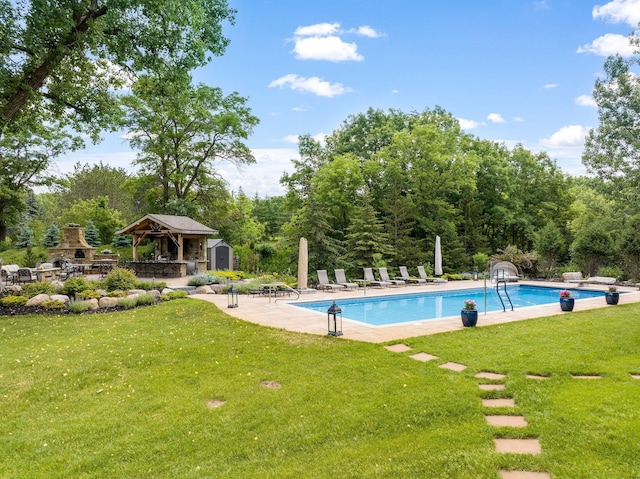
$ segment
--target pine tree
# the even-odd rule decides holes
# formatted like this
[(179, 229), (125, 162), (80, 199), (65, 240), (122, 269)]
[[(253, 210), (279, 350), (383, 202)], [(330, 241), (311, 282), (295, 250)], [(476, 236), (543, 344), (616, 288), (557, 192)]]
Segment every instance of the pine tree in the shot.
[(52, 224), (47, 231), (43, 240), (43, 245), (47, 247), (53, 247), (57, 246), (60, 242), (60, 230), (56, 224)]
[(100, 246), (102, 244), (101, 242), (99, 233), (92, 220), (88, 220), (85, 229), (85, 238), (88, 244), (94, 247)]
[(23, 224), (19, 230), (18, 239), (15, 245), (22, 248), (33, 246), (37, 245), (34, 240), (34, 234), (32, 230), (28, 226)]
[(113, 240), (111, 244), (115, 247), (122, 247), (131, 246), (132, 244), (132, 240), (131, 236), (127, 235), (114, 235), (114, 236)]
[(393, 256), (394, 252), (387, 235), (384, 230), (383, 224), (378, 217), (377, 213), (371, 204), (368, 193), (363, 199), (363, 204), (360, 206), (351, 220), (351, 223), (347, 229), (346, 241), (347, 245), (348, 257), (352, 265), (357, 268), (370, 267), (378, 266), (383, 264), (385, 260)]

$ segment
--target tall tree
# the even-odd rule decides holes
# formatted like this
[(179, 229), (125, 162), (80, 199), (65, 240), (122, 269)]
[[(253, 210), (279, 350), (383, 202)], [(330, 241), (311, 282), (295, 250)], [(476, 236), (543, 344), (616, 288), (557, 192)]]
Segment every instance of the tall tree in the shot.
[(149, 194), (155, 195), (155, 207), (164, 212), (171, 201), (194, 200), (200, 190), (206, 189), (219, 177), (215, 168), (216, 161), (226, 161), (237, 165), (253, 163), (255, 160), (245, 141), (259, 121), (246, 105), (246, 100), (235, 92), (225, 97), (220, 89), (200, 84), (194, 87), (191, 83), (191, 76), (185, 71), (174, 69), (161, 76), (146, 76), (139, 79), (134, 86), (133, 94), (123, 99), (127, 109), (127, 125), (132, 135), (130, 143), (133, 148), (140, 150), (136, 162), (140, 169), (141, 184), (148, 186), (156, 184), (156, 188), (148, 189)]

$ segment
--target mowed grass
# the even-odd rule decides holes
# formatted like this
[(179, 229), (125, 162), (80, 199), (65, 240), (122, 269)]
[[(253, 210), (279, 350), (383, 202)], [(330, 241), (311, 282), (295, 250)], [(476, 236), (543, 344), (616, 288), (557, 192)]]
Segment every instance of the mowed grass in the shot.
[[(0, 325), (0, 478), (19, 478), (498, 478), (498, 469), (544, 470), (559, 478), (640, 478), (640, 382), (630, 375), (640, 373), (640, 307), (628, 305), (405, 340), (414, 349), (405, 353), (391, 353), (379, 345), (295, 333), (254, 325), (230, 317), (210, 303), (188, 298), (124, 312), (93, 315), (2, 317)], [(487, 425), (483, 415), (496, 412), (483, 407), (480, 398), (514, 396), (517, 407), (498, 412), (524, 415), (530, 425), (524, 429), (495, 428)], [(539, 437), (544, 452), (537, 457), (495, 453), (493, 437)], [(506, 391), (480, 392), (475, 374), (480, 371), (507, 372)], [(436, 366), (447, 361), (461, 362), (469, 367), (460, 374)], [(408, 357), (423, 350), (440, 358), (423, 364)], [(573, 379), (570, 374), (602, 374), (599, 380)], [(527, 373), (550, 375), (544, 382), (524, 378)]]

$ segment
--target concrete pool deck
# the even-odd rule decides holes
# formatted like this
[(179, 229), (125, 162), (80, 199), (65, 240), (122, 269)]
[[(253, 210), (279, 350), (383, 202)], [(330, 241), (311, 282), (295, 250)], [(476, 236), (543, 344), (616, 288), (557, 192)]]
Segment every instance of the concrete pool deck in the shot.
[[(200, 294), (189, 296), (216, 304), (222, 310), (232, 316), (252, 323), (304, 333), (327, 335), (327, 314), (299, 308), (291, 305), (300, 301), (335, 300), (339, 305), (340, 299), (365, 297), (364, 287), (354, 291), (327, 292), (321, 291), (311, 294), (301, 294), (299, 299), (293, 297), (278, 297), (277, 301), (272, 297), (240, 295), (238, 308), (228, 308), (227, 295)], [(366, 342), (379, 343), (406, 338), (464, 329), (459, 315), (452, 317), (380, 326), (369, 325), (344, 318), (342, 328), (343, 338)], [(479, 314), (478, 327), (546, 316), (571, 314), (560, 310), (559, 302), (554, 304), (521, 308), (514, 311), (483, 313), (482, 305), (478, 305)], [(484, 287), (484, 281), (451, 281), (445, 284), (426, 284), (384, 288), (366, 288), (366, 297), (396, 295)], [(607, 285), (592, 285), (576, 287), (560, 282), (521, 281), (516, 284), (565, 288), (578, 291), (607, 291)], [(609, 307), (603, 297), (586, 299), (576, 299), (574, 312)], [(640, 289), (631, 287), (619, 287), (620, 297), (619, 305), (640, 302)], [(487, 283), (488, 290), (493, 286)]]

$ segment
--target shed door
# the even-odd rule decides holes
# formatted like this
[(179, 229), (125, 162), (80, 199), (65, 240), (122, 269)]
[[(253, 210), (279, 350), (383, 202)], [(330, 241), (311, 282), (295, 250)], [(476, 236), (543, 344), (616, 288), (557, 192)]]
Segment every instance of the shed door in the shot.
[(222, 245), (215, 248), (215, 269), (230, 269), (229, 254), (229, 247)]

